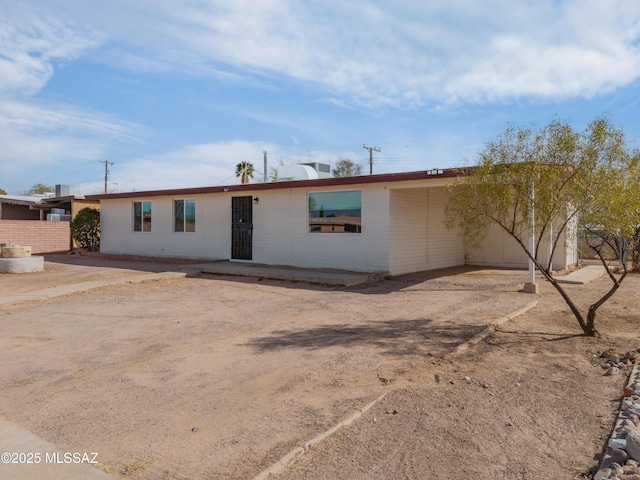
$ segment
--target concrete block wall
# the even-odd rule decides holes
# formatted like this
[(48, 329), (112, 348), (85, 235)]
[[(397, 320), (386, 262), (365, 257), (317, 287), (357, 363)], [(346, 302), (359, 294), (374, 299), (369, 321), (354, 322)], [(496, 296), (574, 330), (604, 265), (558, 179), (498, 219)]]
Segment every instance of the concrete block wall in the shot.
[(13, 242), (23, 246), (32, 246), (32, 254), (55, 253), (68, 252), (70, 249), (70, 226), (69, 222), (56, 222), (28, 220), (0, 220), (0, 243)]

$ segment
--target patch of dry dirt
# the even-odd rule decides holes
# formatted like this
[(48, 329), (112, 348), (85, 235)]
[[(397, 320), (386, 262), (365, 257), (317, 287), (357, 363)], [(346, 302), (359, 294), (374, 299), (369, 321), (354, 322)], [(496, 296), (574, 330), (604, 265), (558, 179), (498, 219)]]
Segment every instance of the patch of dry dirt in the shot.
[[(624, 351), (640, 347), (637, 339), (640, 276), (633, 276), (601, 313), (600, 329), (606, 338), (590, 339), (574, 335), (579, 329), (557, 295), (542, 284), (541, 306), (501, 328), (495, 335), (456, 359), (446, 356), (455, 346), (479, 332), (487, 322), (529, 303), (533, 297), (517, 292), (525, 272), (463, 269), (403, 277), (368, 286), (345, 289), (317, 287), (304, 284), (210, 277), (169, 280), (107, 288), (0, 311), (0, 390), (0, 414), (68, 451), (96, 451), (105, 469), (125, 479), (170, 479), (251, 478), (300, 443), (324, 431), (386, 389), (391, 391), (384, 400), (355, 422), (306, 453), (282, 478), (563, 478), (572, 479), (596, 465), (618, 407), (624, 376), (606, 377), (592, 353), (611, 347)], [(584, 300), (607, 286), (606, 279), (570, 290)]]
[[(490, 338), (459, 357), (422, 361), (419, 368), (405, 374), (392, 391), (353, 426), (345, 428), (304, 455), (293, 467), (277, 477), (282, 479), (395, 478), (418, 479), (576, 479), (591, 478), (611, 432), (622, 396), (622, 387), (631, 369), (608, 378), (594, 354), (609, 349), (620, 352), (640, 349), (640, 315), (640, 276), (634, 274), (610, 302), (601, 309), (597, 326), (603, 334), (602, 340), (572, 335), (579, 332), (578, 324), (557, 294), (546, 284), (542, 284), (542, 297), (539, 306), (504, 326)], [(568, 286), (571, 295), (585, 305), (609, 286), (608, 279), (604, 278), (584, 286)]]

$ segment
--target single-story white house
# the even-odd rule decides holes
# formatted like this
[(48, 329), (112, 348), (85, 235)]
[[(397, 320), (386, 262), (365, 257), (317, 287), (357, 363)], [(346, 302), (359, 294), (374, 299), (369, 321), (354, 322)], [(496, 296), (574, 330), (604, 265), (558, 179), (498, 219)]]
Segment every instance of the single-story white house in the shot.
[[(444, 208), (449, 194), (447, 188), (461, 172), (451, 169), (337, 178), (333, 178), (97, 195), (86, 198), (100, 201), (101, 221), (101, 252), (109, 254), (247, 261), (266, 264), (318, 268), (331, 268), (367, 272), (381, 272), (395, 275), (468, 264), (501, 267), (527, 268), (527, 258), (515, 241), (497, 229), (492, 230), (479, 250), (466, 247), (459, 231), (447, 230), (444, 225)], [(554, 268), (559, 269), (577, 263), (576, 250), (573, 242), (565, 242), (554, 254)]]

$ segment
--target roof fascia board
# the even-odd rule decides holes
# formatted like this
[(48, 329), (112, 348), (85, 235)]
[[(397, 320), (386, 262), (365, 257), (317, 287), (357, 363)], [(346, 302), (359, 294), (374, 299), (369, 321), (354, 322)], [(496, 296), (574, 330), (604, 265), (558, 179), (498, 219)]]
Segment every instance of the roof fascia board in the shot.
[(421, 182), (427, 181), (434, 186), (449, 184), (455, 178), (467, 175), (467, 170), (459, 169), (445, 169), (424, 171), (373, 175), (353, 177), (324, 178), (320, 179), (262, 183), (207, 187), (188, 188), (131, 192), (111, 194), (89, 195), (84, 196), (86, 200), (105, 200), (135, 198), (146, 198), (166, 196), (178, 196), (223, 193), (246, 193), (254, 191), (300, 188), (310, 188), (340, 186), (354, 187), (361, 185), (380, 183), (393, 183), (399, 185), (407, 181), (407, 188), (419, 181)]

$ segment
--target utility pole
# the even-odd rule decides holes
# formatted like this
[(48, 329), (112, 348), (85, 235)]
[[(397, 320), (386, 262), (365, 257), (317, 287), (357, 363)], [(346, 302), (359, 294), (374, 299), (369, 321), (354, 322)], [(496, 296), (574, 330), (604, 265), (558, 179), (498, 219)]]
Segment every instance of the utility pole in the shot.
[(370, 174), (374, 173), (373, 172), (372, 170), (373, 162), (373, 151), (380, 152), (381, 152), (381, 149), (376, 147), (369, 147), (365, 145), (363, 145), (363, 148), (368, 150), (369, 152), (370, 157), (369, 161), (370, 169)]
[(264, 172), (263, 176), (264, 182), (265, 184), (267, 181), (267, 150), (265, 150), (263, 151), (264, 161)]
[(105, 167), (104, 187), (104, 193), (107, 194), (108, 174), (109, 165), (113, 166), (115, 164), (112, 162), (107, 161), (109, 160), (98, 160), (99, 163), (104, 163)]

